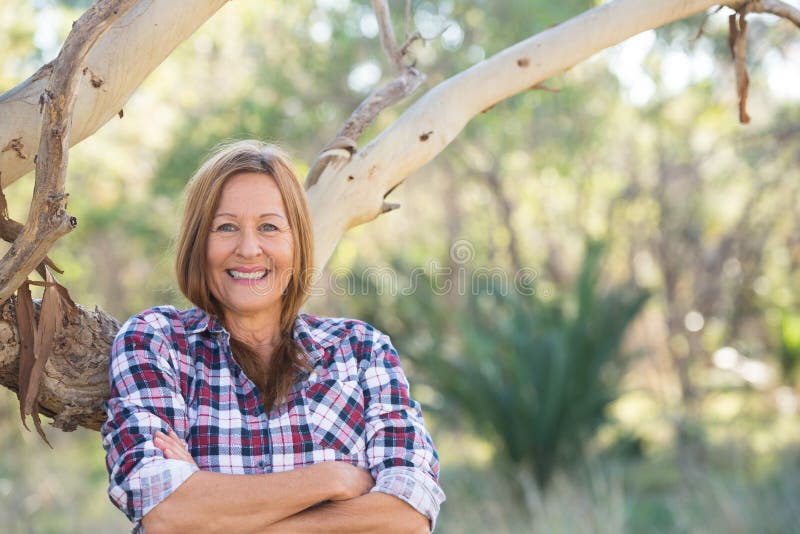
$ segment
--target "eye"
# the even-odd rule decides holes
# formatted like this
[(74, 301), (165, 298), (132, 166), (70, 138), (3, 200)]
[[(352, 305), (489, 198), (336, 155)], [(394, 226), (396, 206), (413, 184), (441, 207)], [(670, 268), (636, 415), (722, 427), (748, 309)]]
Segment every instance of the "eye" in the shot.
[(230, 223), (223, 223), (219, 225), (213, 230), (216, 232), (232, 232), (236, 230), (236, 226)]
[(278, 230), (277, 226), (271, 223), (264, 223), (259, 226), (259, 230), (265, 232), (273, 232)]

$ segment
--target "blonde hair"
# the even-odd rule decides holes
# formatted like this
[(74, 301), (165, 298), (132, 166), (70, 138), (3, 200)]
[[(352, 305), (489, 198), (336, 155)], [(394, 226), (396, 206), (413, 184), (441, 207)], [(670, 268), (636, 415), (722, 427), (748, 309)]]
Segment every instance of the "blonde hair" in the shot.
[(269, 176), (275, 181), (283, 200), (294, 245), (292, 276), (281, 300), (280, 332), (282, 338), (267, 368), (262, 364), (254, 350), (241, 340), (231, 337), (231, 347), (235, 358), (249, 378), (258, 386), (268, 414), (275, 403), (284, 400), (294, 382), (294, 373), (299, 369), (309, 369), (301, 347), (293, 339), (293, 325), (301, 307), (308, 297), (312, 283), (313, 251), (312, 223), (305, 193), (284, 152), (277, 146), (253, 140), (244, 140), (220, 145), (206, 162), (198, 169), (185, 188), (185, 204), (182, 222), (176, 243), (176, 274), (180, 290), (193, 304), (225, 322), (223, 308), (210, 291), (206, 264), (207, 242), (214, 216), (218, 207), (223, 187), (230, 177), (244, 173), (259, 173)]

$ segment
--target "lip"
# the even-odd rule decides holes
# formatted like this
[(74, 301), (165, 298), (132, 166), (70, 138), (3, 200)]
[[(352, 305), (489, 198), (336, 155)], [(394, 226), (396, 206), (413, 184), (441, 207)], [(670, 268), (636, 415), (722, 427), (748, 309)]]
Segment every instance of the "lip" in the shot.
[(264, 266), (256, 266), (254, 267), (232, 267), (225, 270), (228, 271), (235, 271), (245, 273), (250, 273), (260, 271), (269, 271), (271, 270)]

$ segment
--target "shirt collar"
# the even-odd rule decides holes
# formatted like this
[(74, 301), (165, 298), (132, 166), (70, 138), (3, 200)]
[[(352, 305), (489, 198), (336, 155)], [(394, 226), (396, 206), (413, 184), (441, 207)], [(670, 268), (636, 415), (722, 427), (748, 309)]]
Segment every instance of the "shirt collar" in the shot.
[(333, 345), (335, 340), (331, 339), (322, 332), (314, 328), (309, 322), (309, 316), (300, 312), (295, 321), (293, 335), (294, 339), (305, 351), (309, 357), (309, 362), (312, 366), (317, 364), (323, 358), (326, 349)]
[[(333, 345), (336, 340), (324, 335), (324, 333), (313, 327), (309, 322), (309, 316), (301, 312), (296, 318), (293, 331), (293, 338), (308, 354), (311, 366), (317, 364), (323, 357), (327, 348)], [(185, 325), (187, 333), (196, 334), (205, 331), (212, 333), (227, 332), (218, 318), (197, 307), (186, 311)]]
[(219, 333), (225, 331), (220, 320), (216, 317), (199, 308), (191, 308), (185, 312), (186, 314), (184, 322), (187, 333), (194, 334), (206, 331), (213, 333)]

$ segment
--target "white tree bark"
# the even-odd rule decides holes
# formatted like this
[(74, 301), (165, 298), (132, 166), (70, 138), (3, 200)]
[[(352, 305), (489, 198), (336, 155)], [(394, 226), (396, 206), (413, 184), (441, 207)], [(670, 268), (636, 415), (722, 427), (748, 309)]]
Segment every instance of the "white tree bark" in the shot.
[[(85, 76), (80, 87), (74, 113), (71, 140), (73, 145), (88, 137), (119, 112), (135, 90), (152, 71), (182, 42), (191, 35), (228, 0), (189, 1), (185, 0), (141, 0), (131, 11), (102, 37), (87, 57)], [(33, 156), (38, 152), (41, 118), (39, 111), (39, 100), (47, 85), (52, 66), (46, 64), (30, 78), (0, 96), (0, 150), (10, 145), (19, 147), (0, 153), (0, 178), (4, 188), (34, 168)]]
[[(506, 49), (436, 86), (418, 100), (395, 122), (347, 163), (328, 167), (321, 175), (317, 184), (308, 189), (308, 195), (314, 219), (316, 266), (323, 268), (343, 234), (350, 228), (373, 219), (381, 214), (384, 196), (394, 187), (441, 152), (477, 114), (499, 102), (524, 91), (558, 73), (566, 70), (594, 54), (637, 34), (701, 12), (722, 2), (711, 0), (617, 0), (591, 10)], [(743, 2), (725, 2), (735, 5)]]
[[(314, 220), (316, 266), (324, 266), (342, 235), (353, 226), (372, 220), (384, 210), (384, 195), (443, 150), (475, 115), (503, 100), (528, 89), (600, 51), (641, 32), (684, 18), (719, 4), (713, 0), (617, 0), (594, 9), (513, 46), (438, 85), (418, 100), (391, 126), (349, 160), (342, 160), (327, 167), (308, 193)], [(75, 111), (74, 139), (84, 139), (117, 112), (138, 84), (166, 57), (171, 50), (220, 7), (225, 0), (192, 3), (191, 9), (183, 8), (185, 0), (142, 1), (133, 12), (107, 34), (89, 59), (90, 71), (104, 81), (99, 88), (91, 87), (91, 76), (87, 76)], [(97, 411), (107, 393), (106, 375), (107, 355), (116, 322), (101, 312), (83, 314), (72, 346), (79, 347), (92, 369), (82, 368), (78, 380), (84, 388), (62, 379), (63, 369), (73, 367), (63, 354), (52, 354), (48, 360), (41, 402), (44, 413), (55, 415), (63, 429), (79, 425), (96, 428), (103, 415)], [(39, 121), (38, 98), (45, 85), (48, 71), (44, 70), (0, 98), (0, 144), (22, 136), (27, 154), (36, 154)], [(15, 390), (14, 370), (18, 356), (18, 337), (6, 304), (0, 315), (0, 384)], [(13, 149), (0, 155), (3, 186), (31, 169), (33, 161), (21, 159)], [(741, 5), (743, 0), (726, 4)], [(51, 384), (65, 386), (56, 390)]]

